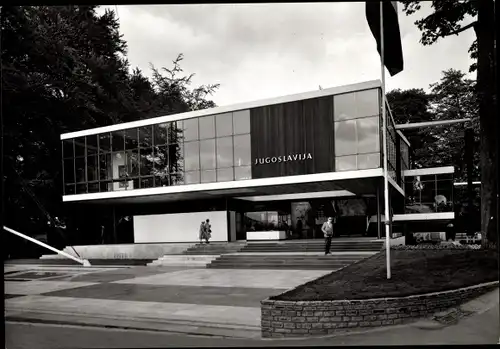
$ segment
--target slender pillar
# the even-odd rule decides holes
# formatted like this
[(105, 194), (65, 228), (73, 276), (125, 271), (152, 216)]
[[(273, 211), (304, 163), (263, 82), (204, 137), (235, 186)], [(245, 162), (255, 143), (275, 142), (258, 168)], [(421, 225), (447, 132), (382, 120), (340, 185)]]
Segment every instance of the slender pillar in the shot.
[(381, 239), (381, 216), (380, 197), (380, 185), (377, 185), (376, 197), (377, 211), (377, 235), (378, 239)]
[(117, 243), (117, 239), (116, 220), (116, 209), (113, 205), (112, 211), (113, 221), (113, 243)]
[(473, 225), (473, 221), (472, 217), (473, 211), (473, 198), (474, 196), (472, 175), (473, 171), (473, 148), (474, 136), (472, 127), (465, 130), (465, 150), (467, 177), (467, 195), (468, 211), (467, 209), (468, 217), (467, 221), (468, 223), (466, 229), (469, 234), (472, 234), (474, 230)]

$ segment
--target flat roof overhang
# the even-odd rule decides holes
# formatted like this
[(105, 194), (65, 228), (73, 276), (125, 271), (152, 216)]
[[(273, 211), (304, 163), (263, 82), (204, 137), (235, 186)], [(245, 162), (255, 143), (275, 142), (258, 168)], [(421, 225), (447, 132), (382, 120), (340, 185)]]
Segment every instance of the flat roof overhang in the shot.
[(98, 193), (79, 194), (63, 196), (63, 202), (72, 202), (102, 204), (122, 204), (157, 203), (179, 201), (212, 199), (228, 197), (255, 201), (251, 198), (268, 196), (272, 200), (275, 196), (312, 193), (311, 197), (325, 197), (325, 193), (332, 192), (331, 197), (350, 196), (374, 195), (383, 175), (383, 169), (377, 169), (335, 172), (259, 179), (254, 179), (237, 181), (150, 188)]

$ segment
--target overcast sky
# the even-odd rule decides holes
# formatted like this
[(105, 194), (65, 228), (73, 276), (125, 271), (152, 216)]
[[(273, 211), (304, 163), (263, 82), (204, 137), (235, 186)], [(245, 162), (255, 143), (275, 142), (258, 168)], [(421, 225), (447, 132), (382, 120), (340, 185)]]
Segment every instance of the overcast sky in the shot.
[[(118, 12), (121, 32), (128, 45), (128, 58), (132, 68), (139, 67), (146, 75), (150, 75), (149, 64), (170, 68), (178, 53), (183, 53), (185, 58), (181, 66), (187, 74), (194, 73), (193, 86), (220, 83), (220, 88), (212, 98), (220, 106), (316, 90), (321, 86), (326, 88), (380, 78), (380, 60), (375, 43), (366, 21), (363, 2), (333, 3), (175, 5), (109, 6), (100, 8), (99, 12), (109, 8)], [(442, 71), (451, 68), (467, 71), (471, 62), (467, 51), (474, 38), (473, 30), (469, 30), (457, 36), (446, 38), (431, 46), (424, 46), (419, 43), (421, 35), (414, 22), (430, 10), (430, 3), (424, 5), (425, 10), (412, 16), (405, 16), (399, 3), (399, 15), (405, 65), (404, 71), (391, 78), (387, 72), (387, 89), (428, 88), (429, 84), (439, 81)]]

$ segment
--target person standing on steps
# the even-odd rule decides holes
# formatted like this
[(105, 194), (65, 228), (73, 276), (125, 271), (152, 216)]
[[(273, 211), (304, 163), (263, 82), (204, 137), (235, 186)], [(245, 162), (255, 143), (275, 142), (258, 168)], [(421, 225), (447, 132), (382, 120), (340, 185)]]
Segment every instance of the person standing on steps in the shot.
[(329, 217), (327, 221), (323, 223), (323, 224), (321, 229), (324, 235), (325, 241), (325, 255), (331, 254), (330, 250), (331, 246), (331, 243), (334, 232), (334, 226), (333, 217)]
[(202, 244), (204, 239), (205, 239), (206, 234), (205, 231), (205, 223), (206, 222), (202, 221), (200, 226), (199, 229), (199, 238), (200, 244)]
[(211, 225), (209, 219), (206, 219), (206, 221), (204, 225), (205, 227), (205, 239), (207, 244), (211, 243), (209, 241), (209, 240), (211, 237)]

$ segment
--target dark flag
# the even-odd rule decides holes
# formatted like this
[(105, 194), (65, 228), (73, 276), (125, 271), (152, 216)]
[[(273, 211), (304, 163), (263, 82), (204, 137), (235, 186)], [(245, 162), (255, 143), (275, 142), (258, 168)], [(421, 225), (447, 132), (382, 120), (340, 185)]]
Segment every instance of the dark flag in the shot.
[[(399, 27), (397, 9), (397, 1), (382, 1), (383, 5), (383, 17), (384, 53), (384, 64), (392, 77), (403, 70), (403, 59), (402, 46)], [(366, 1), (366, 18), (371, 31), (377, 43), (377, 49), (380, 55), (381, 53), (381, 41), (380, 18), (380, 1)]]

